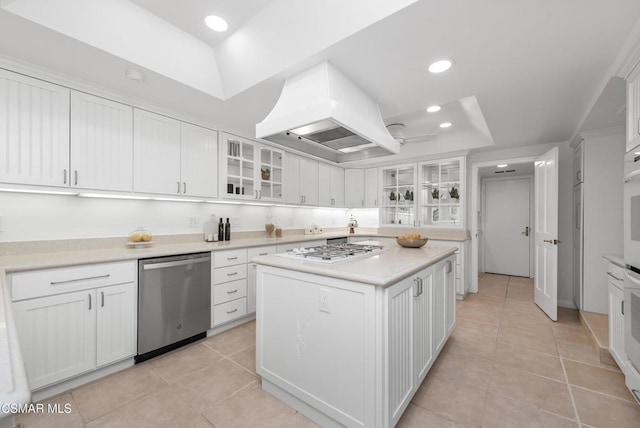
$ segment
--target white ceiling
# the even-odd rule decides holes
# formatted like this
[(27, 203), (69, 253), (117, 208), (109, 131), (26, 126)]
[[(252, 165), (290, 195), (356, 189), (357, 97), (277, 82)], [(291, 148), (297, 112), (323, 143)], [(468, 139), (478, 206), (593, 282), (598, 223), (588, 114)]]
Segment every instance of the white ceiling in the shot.
[[(494, 143), (498, 147), (568, 141), (580, 129), (615, 126), (622, 120), (618, 111), (625, 100), (618, 81), (606, 86), (620, 51), (640, 18), (640, 3), (636, 0), (511, 0), (473, 1), (399, 0), (392, 6), (383, 0), (368, 1), (366, 9), (361, 2), (332, 0), (317, 2), (294, 0), (209, 1), (133, 0), (134, 5), (124, 0), (110, 0), (120, 5), (142, 7), (189, 37), (211, 50), (215, 68), (194, 70), (174, 59), (185, 53), (162, 51), (163, 46), (154, 46), (172, 68), (171, 72), (153, 68), (153, 62), (136, 61), (136, 55), (113, 54), (105, 47), (71, 37), (72, 31), (54, 30), (8, 11), (38, 4), (42, 0), (3, 0), (0, 14), (0, 54), (50, 69), (75, 79), (129, 95), (238, 132), (252, 133), (255, 125), (271, 111), (286, 78), (327, 59), (377, 100), (386, 123), (405, 122), (405, 136), (438, 134), (421, 142), (407, 143), (402, 150), (411, 158), (426, 153), (466, 148)], [(221, 36), (207, 32), (201, 22), (204, 15), (218, 12), (230, 21), (230, 31)], [(455, 66), (447, 73), (432, 75), (425, 70), (429, 62), (442, 57), (454, 58)], [(215, 77), (218, 87), (210, 93), (187, 82), (194, 72)], [(146, 76), (143, 84), (135, 85), (123, 78), (125, 68), (138, 67)], [(605, 87), (606, 106), (617, 106), (618, 114), (611, 114), (612, 107), (587, 115)], [(124, 31), (109, 43), (141, 43), (142, 39)], [(442, 103), (444, 110), (431, 116), (424, 112), (425, 106)], [(455, 125), (444, 132), (436, 126), (447, 119)], [(84, 0), (83, 7), (89, 10), (100, 0)], [(463, 100), (472, 100), (474, 108), (462, 108)], [(73, 4), (73, 0), (58, 1), (57, 5)], [(61, 10), (73, 17), (75, 10)]]

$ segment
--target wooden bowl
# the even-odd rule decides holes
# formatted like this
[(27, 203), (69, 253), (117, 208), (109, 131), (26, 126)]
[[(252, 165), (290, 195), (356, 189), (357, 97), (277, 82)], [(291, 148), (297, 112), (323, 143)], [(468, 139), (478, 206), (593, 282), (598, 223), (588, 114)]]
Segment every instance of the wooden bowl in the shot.
[(400, 246), (407, 248), (419, 248), (423, 246), (427, 243), (428, 239), (428, 238), (411, 239), (399, 237), (398, 238), (397, 236), (396, 241)]

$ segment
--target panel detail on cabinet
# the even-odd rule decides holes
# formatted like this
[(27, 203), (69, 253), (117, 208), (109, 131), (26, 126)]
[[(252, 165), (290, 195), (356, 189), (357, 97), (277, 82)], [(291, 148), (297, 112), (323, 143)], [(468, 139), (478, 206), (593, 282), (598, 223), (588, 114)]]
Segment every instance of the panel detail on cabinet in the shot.
[(71, 155), (70, 186), (89, 189), (123, 191), (133, 191), (133, 109), (129, 106), (80, 92), (71, 91)]
[(100, 367), (126, 358), (136, 354), (137, 348), (136, 334), (137, 324), (137, 289), (134, 283), (130, 283), (101, 288), (96, 290), (96, 305), (97, 309), (96, 334), (97, 341), (96, 346), (96, 366)]
[(295, 204), (318, 205), (318, 162), (314, 160), (302, 157), (286, 152), (284, 156), (285, 161), (284, 182), (284, 200), (288, 203)]
[(342, 168), (323, 163), (319, 163), (318, 168), (318, 204), (323, 206), (340, 207), (344, 206), (344, 171)]
[(142, 110), (134, 109), (134, 191), (141, 192), (168, 194), (180, 194), (182, 190), (180, 175), (180, 139), (181, 127), (179, 121), (168, 117)]
[(344, 171), (345, 177), (345, 206), (348, 208), (360, 208), (365, 206), (365, 170), (361, 169), (347, 169)]
[(181, 123), (181, 135), (180, 176), (182, 187), (182, 194), (190, 196), (213, 197), (217, 197), (218, 187), (218, 138), (217, 131), (185, 123)]
[(0, 182), (35, 185), (62, 186), (69, 186), (69, 89), (0, 69), (0, 145), (0, 150), (4, 158), (0, 165)]

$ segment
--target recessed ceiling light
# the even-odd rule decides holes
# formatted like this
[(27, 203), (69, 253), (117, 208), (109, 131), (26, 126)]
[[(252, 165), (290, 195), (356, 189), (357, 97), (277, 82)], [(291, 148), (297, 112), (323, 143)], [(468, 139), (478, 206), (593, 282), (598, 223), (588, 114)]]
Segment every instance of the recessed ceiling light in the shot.
[(500, 164), (496, 166), (499, 168), (504, 168), (508, 166), (508, 164)]
[(448, 128), (452, 126), (452, 123), (450, 122), (444, 122), (439, 125), (440, 128)]
[(445, 71), (449, 69), (453, 64), (454, 63), (450, 60), (445, 59), (434, 62), (428, 68), (428, 70), (432, 73), (440, 73)]
[(204, 20), (206, 25), (212, 30), (218, 32), (223, 32), (228, 29), (228, 25), (227, 21), (223, 18), (219, 16), (215, 15), (207, 15)]
[(433, 113), (437, 112), (441, 110), (441, 106), (437, 105), (433, 105), (426, 108), (427, 112), (432, 113)]

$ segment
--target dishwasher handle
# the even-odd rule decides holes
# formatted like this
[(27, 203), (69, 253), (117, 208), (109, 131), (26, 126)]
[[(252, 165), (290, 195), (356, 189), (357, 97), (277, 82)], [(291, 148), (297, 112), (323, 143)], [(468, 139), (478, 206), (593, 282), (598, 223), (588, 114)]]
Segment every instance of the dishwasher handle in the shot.
[(194, 258), (167, 262), (144, 264), (142, 267), (143, 270), (149, 270), (167, 268), (194, 264), (208, 262), (210, 261), (210, 257), (204, 257), (200, 258)]

